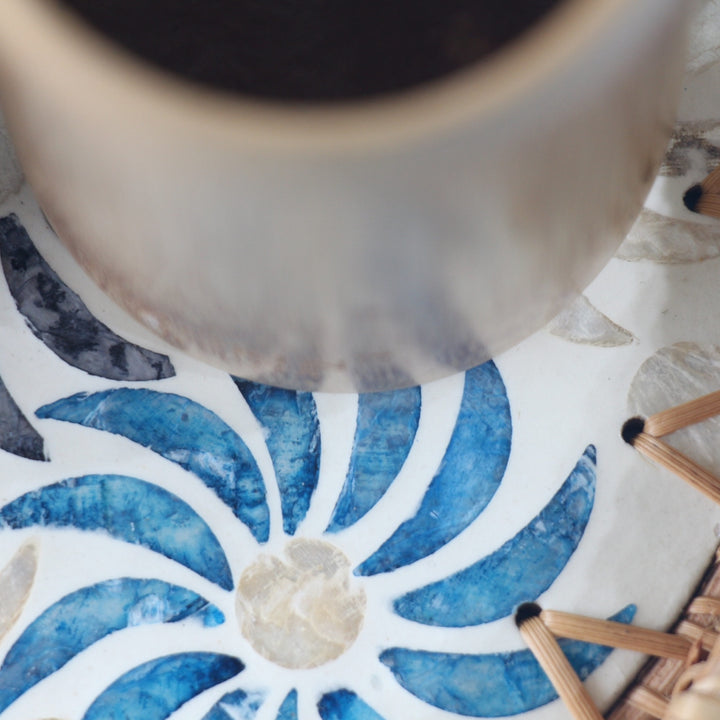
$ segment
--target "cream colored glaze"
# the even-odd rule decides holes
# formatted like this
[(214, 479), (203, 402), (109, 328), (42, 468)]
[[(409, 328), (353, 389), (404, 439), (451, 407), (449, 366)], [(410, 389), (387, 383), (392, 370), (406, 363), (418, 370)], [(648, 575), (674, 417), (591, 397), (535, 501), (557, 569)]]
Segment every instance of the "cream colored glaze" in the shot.
[(670, 132), (684, 57), (684, 25), (695, 3), (672, 0), (571, 0), (521, 41), (487, 61), (437, 83), (384, 100), (331, 107), (299, 107), (247, 101), (200, 90), (149, 70), (39, 0), (4, 0), (0, 7), (0, 100), (29, 179), (57, 232), (96, 281), (140, 320), (173, 343), (243, 377), (290, 387), (331, 390), (378, 390), (426, 381), (478, 363), (504, 350), (544, 324), (584, 288), (613, 253), (640, 208)]

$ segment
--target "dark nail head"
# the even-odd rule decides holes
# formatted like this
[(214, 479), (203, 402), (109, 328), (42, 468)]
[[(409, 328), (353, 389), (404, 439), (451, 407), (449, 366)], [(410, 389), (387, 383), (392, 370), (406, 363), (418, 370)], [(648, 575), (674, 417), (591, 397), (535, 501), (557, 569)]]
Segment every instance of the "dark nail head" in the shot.
[(685, 193), (683, 197), (683, 203), (691, 212), (697, 212), (697, 207), (703, 194), (703, 188), (699, 183), (689, 188)]
[(534, 617), (538, 617), (542, 611), (542, 608), (536, 603), (530, 602), (521, 604), (517, 609), (515, 615), (515, 622), (518, 628), (522, 626), (523, 623)]
[(642, 417), (634, 417), (627, 420), (622, 426), (621, 435), (622, 439), (628, 444), (633, 445), (636, 438), (644, 431), (645, 421)]

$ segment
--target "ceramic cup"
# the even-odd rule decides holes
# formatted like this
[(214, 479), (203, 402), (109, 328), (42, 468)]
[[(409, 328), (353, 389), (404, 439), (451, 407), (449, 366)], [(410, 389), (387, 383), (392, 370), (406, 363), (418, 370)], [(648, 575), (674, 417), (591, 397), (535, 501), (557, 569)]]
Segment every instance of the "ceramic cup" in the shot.
[(44, 0), (2, 0), (0, 7), (0, 101), (29, 180), (59, 236), (96, 281), (135, 316), (173, 344), (243, 377), (297, 389), (380, 390), (427, 381), (478, 364), (538, 329), (594, 277), (614, 251), (640, 207), (669, 136), (684, 58), (685, 24), (694, 3), (683, 0), (568, 0), (527, 34), (492, 57), (442, 80), (373, 101), (307, 105), (275, 104), (211, 92), (150, 69)]

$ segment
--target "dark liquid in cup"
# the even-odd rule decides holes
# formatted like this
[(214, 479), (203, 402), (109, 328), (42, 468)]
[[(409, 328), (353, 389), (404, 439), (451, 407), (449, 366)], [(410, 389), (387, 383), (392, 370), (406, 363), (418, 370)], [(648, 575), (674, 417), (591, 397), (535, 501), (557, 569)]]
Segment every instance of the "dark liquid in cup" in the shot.
[(265, 98), (283, 100), (327, 101), (374, 96), (401, 90), (441, 77), (491, 54), (537, 21), (562, 0), (61, 0), (81, 14), (93, 26), (145, 60), (188, 79), (220, 89)]

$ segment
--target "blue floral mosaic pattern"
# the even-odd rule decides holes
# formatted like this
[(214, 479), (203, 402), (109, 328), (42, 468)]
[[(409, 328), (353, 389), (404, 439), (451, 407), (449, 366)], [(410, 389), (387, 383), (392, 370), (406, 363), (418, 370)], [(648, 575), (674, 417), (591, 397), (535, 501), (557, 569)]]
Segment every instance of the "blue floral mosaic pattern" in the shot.
[(263, 482), (254, 459), (240, 437), (215, 414), (185, 397), (146, 389), (121, 388), (89, 395), (81, 393), (41, 408), (36, 413), (37, 417), (64, 420), (122, 435), (154, 451), (198, 476), (205, 484), (216, 492), (222, 501), (232, 508), (237, 518), (248, 526), (256, 539), (261, 542), (266, 541), (269, 535), (269, 517)]
[(510, 453), (511, 429), (510, 409), (503, 381), (494, 363), (489, 362), (466, 373), (464, 394), (454, 432), (441, 465), (431, 482), (416, 514), (401, 524), (379, 549), (358, 568), (358, 574), (367, 575), (391, 571), (426, 557), (454, 538), (474, 521), (489, 502), (500, 485)]
[(16, 529), (35, 526), (52, 527), (73, 527), (83, 530), (100, 530), (124, 542), (142, 545), (184, 565), (228, 590), (234, 587), (225, 555), (213, 533), (202, 519), (188, 505), (161, 488), (134, 478), (110, 475), (73, 478), (27, 493), (0, 509), (0, 526)]
[(221, 611), (192, 591), (155, 580), (121, 578), (81, 589), (65, 597), (41, 614), (23, 633), (7, 653), (0, 669), (0, 711), (4, 709), (25, 691), (62, 667), (76, 655), (109, 634), (133, 626), (153, 623), (178, 622), (192, 616), (210, 626), (225, 622)]
[(318, 705), (319, 714), (322, 720), (383, 720), (382, 717), (363, 701), (353, 692), (346, 690), (341, 690), (333, 693), (329, 693), (323, 696)]
[(77, 294), (67, 287), (37, 251), (27, 233), (16, 217), (11, 215), (0, 219), (0, 258), (8, 287), (20, 311), (34, 335), (66, 362), (91, 374), (115, 380), (155, 380), (172, 376), (176, 373), (168, 357), (137, 346), (121, 338), (94, 317)]
[(24, 416), (0, 378), (0, 449), (28, 459), (39, 460), (45, 460), (43, 439)]
[(142, 718), (146, 720), (164, 720), (186, 702), (201, 692), (235, 676), (244, 669), (243, 663), (237, 658), (212, 653), (187, 653), (155, 659), (138, 667), (118, 679), (97, 698), (84, 716), (82, 720), (123, 720), (131, 718)]
[[(488, 655), (477, 655), (438, 653), (410, 650), (403, 648), (391, 648), (382, 653), (380, 660), (391, 669), (398, 681), (411, 692), (430, 704), (463, 716), (499, 717), (517, 714), (527, 711), (529, 705), (537, 707), (556, 699), (555, 691), (545, 675), (537, 672), (537, 664), (530, 650)], [(587, 678), (610, 654), (610, 649), (578, 642), (562, 640), (560, 644), (569, 660), (581, 679)], [(609, 619), (629, 624), (635, 613), (635, 607), (631, 605)]]
[(276, 479), (281, 493), (283, 528), (286, 534), (293, 535), (308, 511), (313, 493), (316, 487), (319, 469), (321, 441), (316, 406), (311, 393), (270, 388), (235, 378), (235, 383), (266, 433), (266, 443), (274, 464)]
[(297, 690), (293, 689), (288, 694), (281, 704), (276, 720), (297, 720)]
[(578, 545), (590, 516), (594, 498), (596, 450), (590, 445), (561, 488), (547, 506), (521, 531), (496, 551), (463, 570), (445, 579), (409, 593), (395, 601), (394, 608), (399, 615), (424, 624), (451, 627), (459, 627), (490, 622), (508, 615), (528, 596), (537, 597), (548, 588), (560, 573)]
[(227, 694), (213, 706), (209, 713), (204, 716), (203, 720), (252, 720), (263, 702), (264, 696), (260, 693), (249, 694), (240, 689)]
[(361, 395), (358, 400), (358, 419), (350, 463), (345, 482), (337, 502), (327, 531), (334, 533), (352, 525), (362, 518), (382, 497), (390, 486), (400, 470), (412, 445), (419, 421), (421, 404), (421, 394), (418, 386), (391, 393), (372, 393)]
[[(135, 346), (124, 346), (120, 377), (116, 344), (125, 342), (95, 320), (42, 259), (16, 218), (0, 219), (0, 247), (9, 288), (38, 338), (67, 362), (115, 384), (57, 398), (35, 410), (40, 432), (44, 423), (62, 423), (82, 433), (114, 435), (187, 472), (186, 481), (203, 487), (244, 533), (243, 560), (238, 564), (203, 503), (195, 505), (149, 478), (101, 473), (54, 480), (19, 494), (0, 507), (0, 534), (32, 529), (47, 536), (72, 530), (84, 536), (138, 547), (213, 588), (212, 601), (196, 590), (155, 577), (117, 577), (75, 589), (38, 613), (5, 650), (0, 671), (0, 713), (57, 672), (70, 673), (69, 662), (113, 636), (154, 624), (172, 624), (180, 632), (191, 623), (204, 634), (216, 627), (237, 638), (238, 656), (201, 650), (154, 656), (117, 676), (87, 707), (84, 720), (165, 719), (190, 700), (216, 688), (217, 693), (200, 716), (206, 720), (251, 719), (270, 702), (268, 688), (246, 671), (257, 654), (284, 669), (282, 691), (271, 711), (275, 720), (303, 720), (303, 674), (283, 657), (283, 644), (271, 647), (289, 595), (303, 608), (301, 637), (312, 634), (315, 608), (339, 607), (327, 626), (352, 616), (361, 620), (349, 629), (324, 627), (320, 635), (330, 654), (303, 667), (317, 667), (341, 657), (361, 631), (366, 602), (396, 571), (425, 562), (450, 542), (457, 542), (493, 499), (503, 480), (511, 450), (512, 426), (509, 401), (502, 375), (492, 361), (467, 372), (453, 431), (438, 467), (416, 481), (424, 489), (416, 506), (398, 508), (395, 525), (344, 573), (343, 539), (355, 530), (373, 533), (372, 518), (413, 453), (424, 409), (422, 387), (359, 397), (352, 445), (344, 475), (331, 478), (334, 496), (318, 533), (308, 533), (308, 521), (322, 482), (323, 428), (315, 396), (232, 379), (239, 392), (227, 401), (248, 407), (261, 431), (273, 472), (264, 471), (240, 432), (196, 399), (163, 390), (161, 383), (136, 388), (118, 383), (170, 376), (170, 361)], [(437, 652), (417, 645), (411, 627), (442, 628), (478, 626), (510, 616), (519, 603), (534, 600), (555, 582), (580, 543), (592, 513), (596, 483), (596, 450), (592, 445), (568, 460), (565, 479), (543, 509), (510, 539), (485, 556), (466, 548), (467, 566), (441, 579), (389, 598), (388, 610), (398, 621), (390, 642), (366, 658), (367, 667), (422, 703), (460, 716), (493, 717), (520, 714), (556, 699), (540, 667), (526, 650), (490, 654)], [(360, 687), (338, 687), (328, 670), (326, 687), (309, 701), (322, 720), (391, 720), (364, 698)], [(71, 313), (100, 340), (88, 347), (87, 338), (64, 337), (60, 354), (51, 314), (32, 310), (48, 306), (48, 282), (56, 299), (71, 302)], [(608, 650), (573, 641), (563, 647), (581, 677), (586, 677), (608, 657)], [(29, 461), (43, 456), (38, 433), (26, 419), (21, 429), (36, 450), (23, 456)], [(268, 556), (265, 548), (284, 543), (291, 563)], [(628, 605), (614, 619), (630, 623), (636, 609)], [(278, 490), (280, 522), (273, 520), (271, 494)], [(237, 595), (246, 623), (230, 616)], [(280, 578), (280, 594), (272, 595), (274, 577)], [(73, 342), (84, 348), (73, 355)]]

